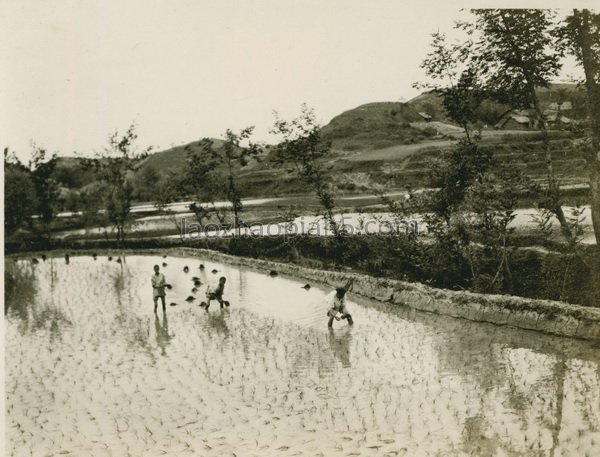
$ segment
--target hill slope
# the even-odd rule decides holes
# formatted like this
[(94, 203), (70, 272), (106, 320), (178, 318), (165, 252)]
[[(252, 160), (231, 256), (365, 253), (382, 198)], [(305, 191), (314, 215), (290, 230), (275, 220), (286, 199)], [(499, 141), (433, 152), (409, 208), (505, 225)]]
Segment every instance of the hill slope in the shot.
[[(378, 184), (386, 185), (391, 189), (402, 189), (408, 184), (417, 187), (427, 186), (429, 160), (451, 146), (455, 138), (461, 135), (460, 129), (448, 122), (439, 95), (434, 92), (426, 92), (406, 103), (392, 102), (369, 103), (344, 112), (333, 118), (322, 130), (323, 139), (332, 142), (333, 150), (325, 165), (331, 183), (342, 192), (360, 191)], [(483, 145), (493, 149), (496, 156), (502, 160), (513, 164), (535, 179), (542, 180), (545, 173), (541, 144), (536, 131), (507, 131), (488, 129), (483, 131)], [(287, 171), (287, 167), (277, 167), (268, 158), (270, 146), (261, 161), (253, 161), (247, 166), (239, 170), (239, 183), (246, 197), (271, 196), (306, 192), (305, 185)], [(555, 169), (562, 184), (577, 184), (587, 181), (585, 161), (572, 132), (556, 130), (552, 132), (552, 147), (557, 165)], [(147, 183), (151, 188), (160, 177), (170, 176), (176, 179), (184, 174), (187, 164), (186, 145), (180, 145), (151, 154), (144, 162), (136, 177), (137, 186), (144, 187)], [(576, 108), (581, 105), (581, 91), (574, 85), (554, 85), (538, 92), (544, 109), (552, 103), (570, 101), (574, 112), (571, 116), (577, 118)], [(93, 176), (84, 176), (74, 167), (79, 159), (65, 159), (60, 168), (63, 177), (60, 181), (68, 187), (77, 188), (93, 180)], [(433, 120), (426, 123), (419, 112), (431, 113)], [(489, 110), (505, 110), (505, 107), (488, 106)], [(222, 144), (222, 140), (214, 139), (216, 147)]]
[[(145, 159), (141, 166), (142, 169), (147, 168), (153, 168), (161, 174), (177, 174), (184, 170), (187, 165), (186, 161), (187, 157), (187, 153), (186, 149), (189, 145), (193, 150), (197, 142), (196, 141), (183, 145), (175, 146), (171, 148), (151, 154)], [(215, 147), (219, 147), (223, 142), (223, 140), (211, 138)]]
[(423, 121), (423, 119), (414, 108), (405, 103), (395, 102), (380, 102), (366, 104), (345, 112), (333, 118), (327, 125), (323, 127), (322, 134), (324, 140), (331, 141), (333, 148), (346, 151), (374, 150), (399, 144), (413, 144), (437, 135), (434, 129), (424, 130), (412, 127), (410, 123)]

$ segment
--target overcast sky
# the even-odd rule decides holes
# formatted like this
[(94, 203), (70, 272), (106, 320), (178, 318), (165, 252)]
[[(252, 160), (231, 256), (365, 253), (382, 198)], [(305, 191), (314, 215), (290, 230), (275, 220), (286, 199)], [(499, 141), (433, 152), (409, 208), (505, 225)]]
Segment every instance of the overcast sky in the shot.
[[(51, 151), (70, 156), (75, 150), (86, 155), (105, 146), (110, 132), (125, 130), (131, 122), (137, 122), (141, 146), (154, 145), (158, 149), (189, 142), (204, 136), (220, 137), (227, 128), (237, 130), (249, 125), (256, 125), (256, 139), (268, 142), (275, 109), (285, 119), (297, 114), (303, 101), (314, 108), (322, 124), (341, 112), (369, 102), (407, 100), (419, 93), (410, 86), (425, 77), (419, 65), (427, 51), (432, 31), (449, 31), (460, 16), (459, 7), (482, 6), (482, 2), (419, 1), (293, 0), (214, 0), (160, 0), (95, 1), (81, 0), (6, 0), (2, 2), (0, 93), (0, 139), (21, 158), (28, 158), (31, 140)], [(523, 5), (523, 2), (502, 2), (502, 6)], [(545, 2), (527, 2), (533, 6), (549, 5)]]

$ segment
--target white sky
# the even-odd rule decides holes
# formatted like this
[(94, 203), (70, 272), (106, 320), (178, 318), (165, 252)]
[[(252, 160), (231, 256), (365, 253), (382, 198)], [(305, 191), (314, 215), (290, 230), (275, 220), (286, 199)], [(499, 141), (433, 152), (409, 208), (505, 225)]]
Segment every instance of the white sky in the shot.
[[(255, 124), (257, 140), (272, 141), (268, 132), (273, 122), (273, 109), (285, 119), (297, 115), (302, 102), (314, 107), (321, 122), (326, 124), (333, 116), (367, 102), (407, 100), (419, 93), (410, 86), (424, 77), (419, 65), (428, 50), (431, 31), (450, 31), (454, 20), (460, 17), (459, 7), (491, 6), (477, 2), (423, 1), (293, 0), (161, 0), (35, 0), (1, 1), (0, 147), (7, 146), (25, 160), (29, 155), (31, 140), (64, 156), (77, 151), (86, 155), (106, 145), (109, 134), (136, 121), (141, 146), (169, 147), (207, 136), (220, 137), (228, 127), (234, 130)], [(523, 6), (523, 2), (505, 2), (495, 6)], [(549, 6), (547, 2), (527, 2), (532, 6)]]

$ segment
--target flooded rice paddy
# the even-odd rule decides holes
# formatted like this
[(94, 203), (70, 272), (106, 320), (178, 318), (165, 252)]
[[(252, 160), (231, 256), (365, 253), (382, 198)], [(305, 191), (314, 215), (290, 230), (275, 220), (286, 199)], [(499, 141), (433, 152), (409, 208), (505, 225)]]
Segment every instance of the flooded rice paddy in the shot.
[[(323, 298), (328, 291), (316, 285), (305, 291), (304, 282), (189, 257), (128, 256), (119, 263), (103, 256), (93, 257), (72, 257), (68, 266), (62, 258), (16, 263), (23, 274), (32, 273), (31, 287), (23, 286), (9, 302), (5, 322), (6, 455), (141, 456), (165, 455), (236, 456), (304, 455), (319, 456), (600, 456), (600, 348), (592, 343), (420, 313), (401, 307), (351, 297), (348, 306), (356, 324), (351, 328), (342, 320), (329, 332)], [(162, 269), (173, 289), (167, 293), (167, 311), (154, 316), (150, 280), (153, 264), (168, 263)], [(214, 301), (208, 313), (199, 307), (207, 283), (215, 283), (220, 275), (228, 277), (224, 296), (232, 305), (222, 311)], [(194, 294), (192, 276), (203, 283)]]

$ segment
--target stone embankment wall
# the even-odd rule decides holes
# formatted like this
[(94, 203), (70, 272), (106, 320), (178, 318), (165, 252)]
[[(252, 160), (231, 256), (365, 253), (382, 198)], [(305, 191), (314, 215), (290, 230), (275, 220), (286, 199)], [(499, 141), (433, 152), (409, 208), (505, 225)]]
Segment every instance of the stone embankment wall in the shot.
[(268, 271), (275, 270), (280, 273), (335, 287), (342, 287), (350, 277), (354, 278), (353, 293), (380, 301), (403, 305), (418, 310), (470, 320), (510, 326), (564, 336), (600, 341), (600, 308), (585, 307), (556, 301), (532, 299), (505, 295), (487, 295), (468, 292), (437, 289), (421, 284), (381, 278), (375, 278), (367, 275), (312, 269), (296, 265), (229, 255), (214, 251), (190, 248), (181, 248), (170, 251), (185, 255), (199, 256), (221, 262)]

